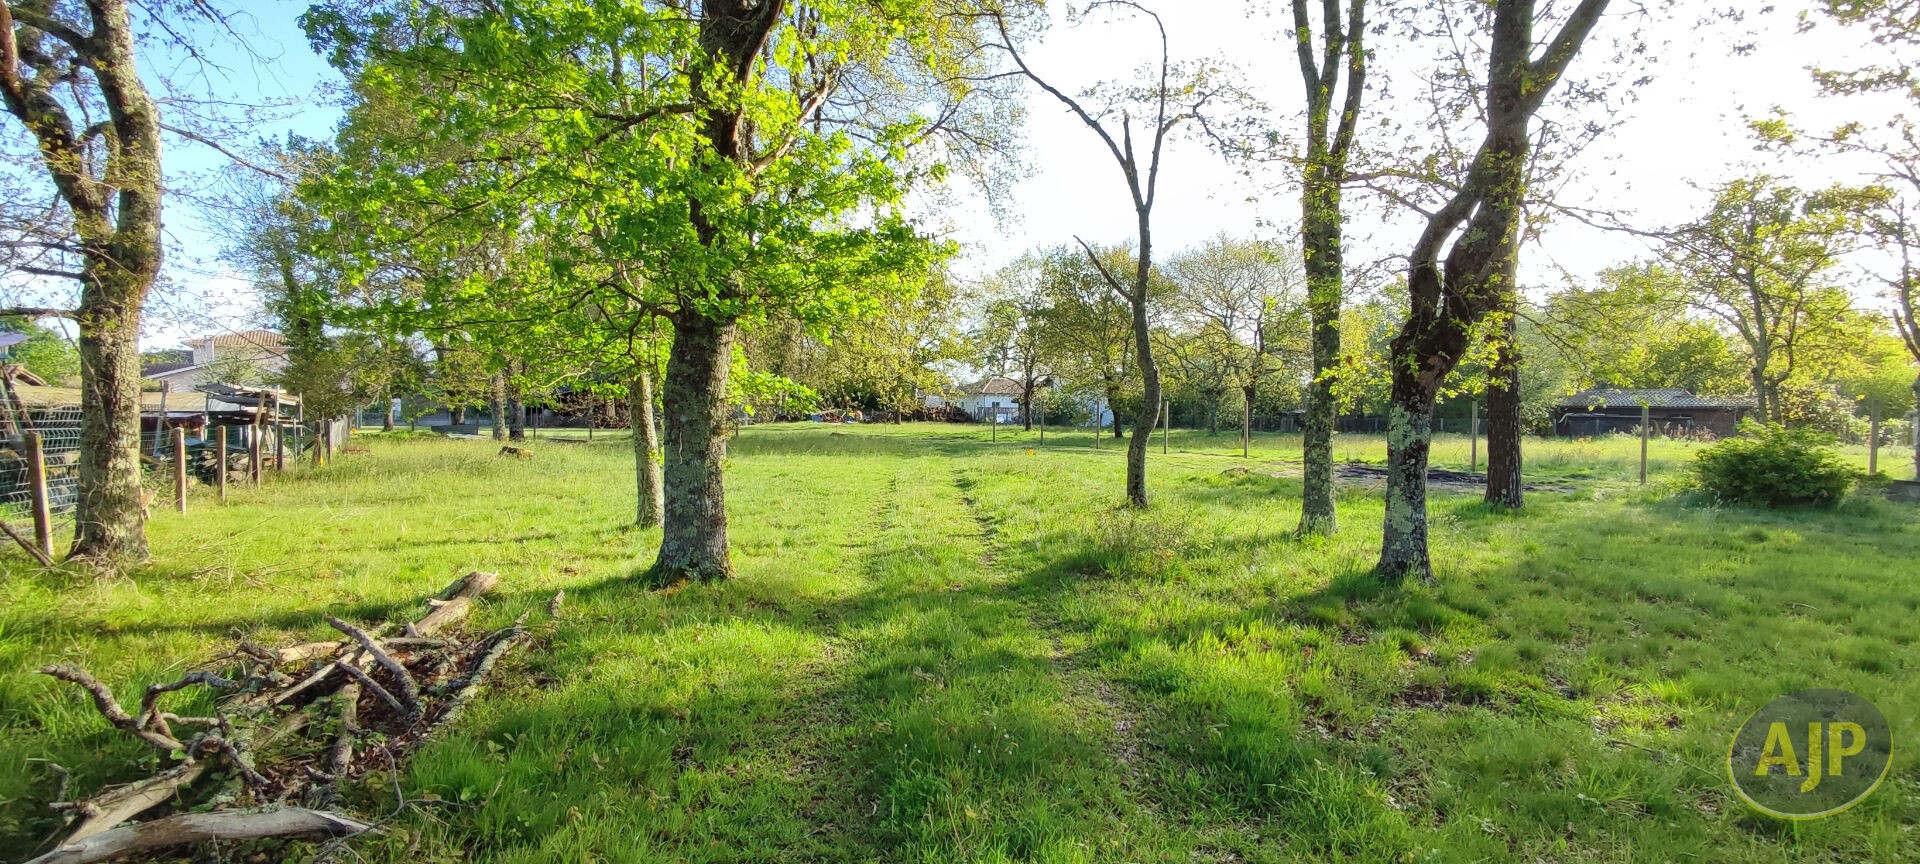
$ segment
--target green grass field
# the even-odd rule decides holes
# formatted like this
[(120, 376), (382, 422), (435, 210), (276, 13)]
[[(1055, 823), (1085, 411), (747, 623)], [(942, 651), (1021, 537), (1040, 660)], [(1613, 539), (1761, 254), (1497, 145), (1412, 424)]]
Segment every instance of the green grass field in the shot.
[[(277, 642), (333, 636), (321, 617), (399, 618), (460, 573), (481, 568), (504, 575), (480, 622), (496, 626), (531, 611), (537, 642), (512, 660), (498, 687), (396, 778), (417, 806), (353, 848), (362, 861), (653, 862), (1920, 861), (1920, 774), (1912, 754), (1920, 724), (1920, 511), (1857, 494), (1833, 512), (1762, 512), (1710, 506), (1669, 490), (1693, 447), (1656, 442), (1651, 486), (1636, 485), (1636, 441), (1529, 442), (1531, 475), (1573, 491), (1536, 493), (1522, 514), (1489, 511), (1474, 494), (1436, 494), (1432, 543), (1440, 584), (1381, 592), (1370, 581), (1381, 509), (1377, 488), (1344, 486), (1337, 538), (1298, 542), (1298, 437), (1262, 435), (1245, 461), (1233, 436), (1174, 433), (1169, 456), (1152, 451), (1150, 512), (1120, 510), (1121, 445), (1085, 433), (989, 433), (974, 426), (749, 427), (735, 442), (728, 486), (737, 580), (657, 592), (638, 584), (659, 535), (632, 529), (631, 455), (624, 435), (581, 444), (534, 441), (534, 460), (498, 459), (494, 443), (361, 436), (372, 452), (235, 491), (224, 507), (198, 489), (187, 516), (155, 510), (152, 565), (110, 582), (32, 568), (16, 549), (0, 554), (0, 860), (22, 859), (57, 827), (44, 806), (58, 785), (42, 759), (72, 768), (76, 791), (145, 774), (143, 747), (107, 727), (77, 690), (31, 673), (47, 661), (83, 663), (125, 694), (226, 649), (241, 635)], [(1746, 715), (1778, 695), (1813, 686), (1845, 688), (1872, 698), (1894, 723), (1896, 764), (1879, 792), (1836, 818), (1793, 824), (1750, 813), (1728, 789), (1723, 755)], [(356, 794), (361, 813), (386, 814), (395, 778), (371, 776)], [(1381, 461), (1381, 439), (1343, 435), (1337, 458)], [(1449, 438), (1436, 448), (1436, 464), (1465, 468), (1468, 442)], [(569, 600), (557, 621), (545, 617), (546, 600), (563, 587)], [(1886, 450), (1882, 468), (1907, 477), (1908, 456)]]

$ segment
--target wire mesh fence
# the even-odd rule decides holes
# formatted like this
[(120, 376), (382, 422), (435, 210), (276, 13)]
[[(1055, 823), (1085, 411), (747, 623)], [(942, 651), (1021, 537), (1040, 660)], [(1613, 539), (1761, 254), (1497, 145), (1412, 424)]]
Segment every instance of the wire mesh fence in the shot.
[(31, 480), (26, 432), (39, 433), (45, 469), (49, 510), (56, 517), (71, 516), (77, 500), (81, 408), (76, 404), (23, 402), (5, 418), (4, 442), (0, 442), (0, 509), (12, 516), (30, 516), (32, 505)]

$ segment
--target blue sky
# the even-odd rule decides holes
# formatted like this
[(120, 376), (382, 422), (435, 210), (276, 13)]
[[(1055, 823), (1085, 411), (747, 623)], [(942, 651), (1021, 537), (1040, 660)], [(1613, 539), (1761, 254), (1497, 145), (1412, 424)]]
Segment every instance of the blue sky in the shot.
[[(1830, 25), (1800, 35), (1791, 1), (1771, 16), (1758, 16), (1759, 50), (1743, 57), (1728, 52), (1715, 34), (1680, 31), (1650, 70), (1654, 77), (1617, 116), (1618, 128), (1578, 160), (1579, 177), (1566, 188), (1571, 202), (1622, 207), (1645, 228), (1683, 221), (1707, 201), (1702, 186), (1763, 168), (1811, 185), (1860, 180), (1864, 165), (1834, 159), (1785, 162), (1754, 151), (1743, 121), (1780, 105), (1814, 128), (1894, 110), (1886, 102), (1817, 99), (1805, 68), (1811, 63), (1859, 51), (1860, 36)], [(1012, 221), (995, 217), (966, 189), (953, 197), (959, 202), (924, 215), (966, 246), (962, 272), (982, 272), (1034, 245), (1069, 244), (1075, 234), (1106, 243), (1130, 238), (1133, 218), (1117, 171), (1098, 141), (1055, 103), (1029, 93), (1026, 136), (1034, 172), (1013, 192)], [(203, 39), (211, 64), (206, 69), (174, 57), (146, 58), (148, 78), (244, 102), (276, 106), (247, 138), (328, 137), (340, 114), (330, 89), (340, 79), (311, 49), (296, 22), (303, 2), (249, 2), (236, 22), (244, 47), (228, 37)], [(228, 160), (205, 146), (172, 139), (166, 157), (170, 183), (177, 192), (167, 208), (170, 285), (150, 305), (143, 341), (149, 347), (170, 347), (188, 336), (264, 324), (247, 281), (217, 260), (224, 242), (213, 220), (190, 199)], [(1176, 143), (1168, 155), (1156, 223), (1158, 249), (1168, 254), (1222, 232), (1290, 237), (1298, 205), (1283, 170), (1248, 173), (1192, 143)], [(1226, 59), (1271, 107), (1273, 119), (1284, 126), (1298, 107), (1298, 79), (1282, 21), (1246, 0), (1183, 0), (1162, 3), (1174, 58)], [(1056, 26), (1029, 54), (1034, 67), (1070, 92), (1103, 80), (1125, 80), (1157, 45), (1141, 22), (1098, 20), (1072, 27)], [(1538, 290), (1646, 253), (1639, 240), (1561, 223), (1523, 254), (1523, 281)], [(1414, 234), (1410, 214), (1356, 199), (1349, 260), (1391, 255)], [(1612, 15), (1597, 32), (1601, 38), (1628, 30), (1632, 22)], [(1681, 0), (1681, 17), (1712, 6), (1714, 0)], [(1414, 81), (1417, 63), (1391, 72)], [(1601, 63), (1605, 55), (1590, 50), (1581, 61)]]

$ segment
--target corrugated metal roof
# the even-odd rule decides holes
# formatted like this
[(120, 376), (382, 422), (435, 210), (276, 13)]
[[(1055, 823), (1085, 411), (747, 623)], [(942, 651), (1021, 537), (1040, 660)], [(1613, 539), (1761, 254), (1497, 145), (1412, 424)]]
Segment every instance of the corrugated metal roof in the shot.
[(1753, 408), (1757, 402), (1750, 396), (1717, 397), (1713, 396), (1698, 396), (1685, 389), (1677, 388), (1643, 389), (1618, 389), (1606, 388), (1584, 390), (1565, 397), (1559, 402), (1560, 407), (1584, 409), (1599, 408), (1638, 408), (1644, 405), (1655, 408), (1687, 408), (1720, 409)]

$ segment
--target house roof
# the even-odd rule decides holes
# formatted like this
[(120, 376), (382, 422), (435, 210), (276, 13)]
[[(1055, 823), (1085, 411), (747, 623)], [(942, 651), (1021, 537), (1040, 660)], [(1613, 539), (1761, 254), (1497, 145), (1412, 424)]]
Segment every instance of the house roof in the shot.
[(995, 375), (960, 387), (960, 393), (964, 395), (1004, 395), (1017, 396), (1021, 394), (1022, 388), (1018, 382), (1008, 377)]
[[(279, 406), (284, 415), (298, 408), (299, 396), (267, 390), (210, 385), (211, 389), (185, 391), (177, 390), (165, 394), (164, 401), (168, 415), (215, 413), (253, 413), (258, 409), (258, 396), (265, 391)], [(79, 406), (81, 397), (80, 389), (22, 384), (16, 387), (16, 392), (22, 404), (32, 406)], [(157, 391), (141, 391), (140, 398), (143, 414), (153, 415), (160, 411), (164, 395)]]
[(1595, 388), (1581, 391), (1561, 398), (1559, 407), (1577, 409), (1608, 408), (1638, 408), (1644, 405), (1653, 408), (1689, 408), (1712, 409), (1751, 408), (1757, 404), (1751, 396), (1718, 397), (1714, 396), (1698, 396), (1682, 388), (1630, 389)]
[(169, 363), (153, 364), (143, 367), (141, 376), (151, 378), (200, 368), (200, 364), (188, 362), (181, 363)]
[(226, 333), (205, 337), (200, 342), (210, 341), (214, 347), (249, 347), (277, 351), (285, 348), (284, 337), (279, 332), (268, 330), (253, 330), (241, 332)]

